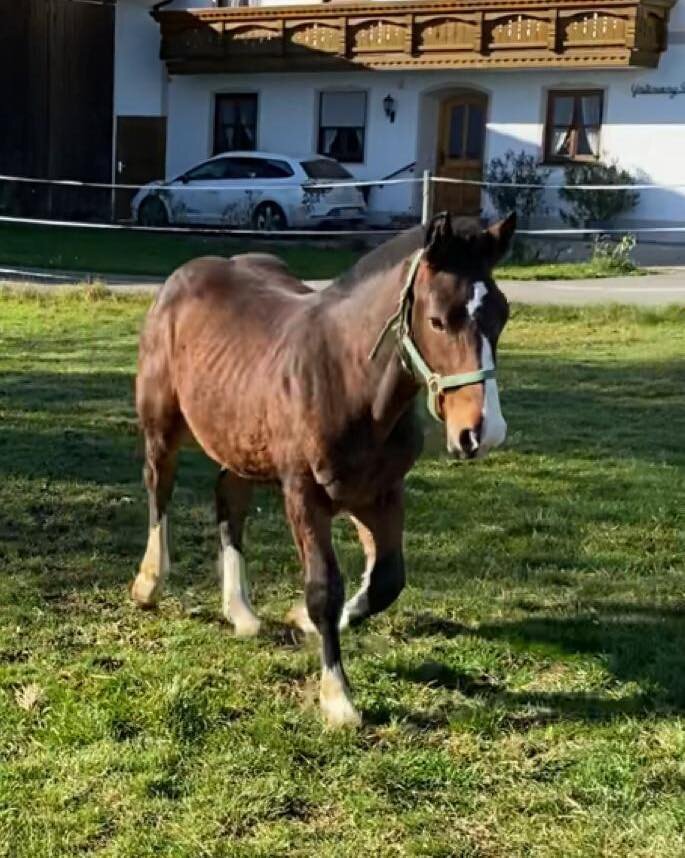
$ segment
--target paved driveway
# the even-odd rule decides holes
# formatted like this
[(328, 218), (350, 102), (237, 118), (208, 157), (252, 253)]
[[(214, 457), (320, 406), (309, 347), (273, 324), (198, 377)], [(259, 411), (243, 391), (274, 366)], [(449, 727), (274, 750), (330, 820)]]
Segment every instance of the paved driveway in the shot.
[[(685, 268), (679, 269), (664, 269), (658, 273), (640, 276), (568, 281), (520, 281), (500, 280), (499, 284), (510, 300), (529, 304), (586, 305), (604, 303), (617, 303), (650, 306), (673, 304), (685, 305)], [(19, 288), (26, 286), (42, 289), (64, 288), (74, 284), (77, 275), (67, 273), (59, 274), (47, 272), (31, 275), (18, 269), (0, 268), (0, 281)], [(143, 282), (134, 278), (104, 276), (102, 280), (113, 289), (124, 292), (154, 291), (162, 283), (161, 279)], [(325, 288), (331, 281), (309, 281), (313, 288)]]
[(646, 306), (677, 304), (685, 305), (685, 269), (635, 277), (627, 277), (572, 281), (499, 281), (500, 286), (511, 300), (531, 304), (584, 305), (610, 302)]
[[(569, 281), (525, 281), (499, 280), (498, 284), (510, 300), (530, 304), (582, 305), (605, 303), (617, 303), (650, 306), (677, 304), (685, 305), (685, 269), (669, 269), (656, 274), (610, 278)], [(326, 287), (329, 281), (314, 281), (310, 285), (320, 288)]]

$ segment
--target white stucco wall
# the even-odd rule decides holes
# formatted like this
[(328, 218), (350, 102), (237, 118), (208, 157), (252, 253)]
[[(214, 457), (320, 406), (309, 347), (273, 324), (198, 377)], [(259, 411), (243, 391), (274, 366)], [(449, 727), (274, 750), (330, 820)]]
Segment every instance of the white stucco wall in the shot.
[(116, 6), (116, 46), (115, 57), (114, 110), (115, 116), (157, 116), (165, 114), (165, 70), (159, 58), (160, 33), (158, 24), (151, 18), (150, 13), (153, 3), (148, 0), (119, 0)]
[[(119, 0), (117, 7), (117, 42), (115, 80), (115, 114), (120, 115), (168, 115), (167, 175), (174, 175), (211, 154), (214, 93), (251, 91), (259, 94), (258, 148), (293, 154), (314, 152), (316, 145), (319, 91), (335, 89), (365, 89), (368, 94), (365, 162), (348, 168), (359, 179), (378, 179), (416, 161), (416, 174), (434, 166), (439, 99), (451, 88), (477, 88), (489, 95), (485, 161), (510, 149), (526, 149), (540, 157), (547, 89), (602, 87), (605, 94), (601, 146), (603, 155), (640, 174), (643, 181), (685, 185), (685, 96), (631, 96), (631, 84), (673, 85), (685, 82), (685, 0), (679, 0), (671, 14), (668, 48), (656, 70), (578, 71), (569, 70), (523, 71), (360, 72), (308, 74), (197, 75), (168, 77), (159, 57), (159, 28), (149, 15), (153, 0)], [(685, 188), (642, 192), (639, 208), (632, 215), (637, 221), (655, 223), (685, 222)], [(420, 194), (410, 187), (394, 187), (372, 192), (372, 206), (379, 211), (419, 212)], [(382, 101), (388, 93), (397, 101), (397, 118), (392, 125), (384, 114)], [(166, 9), (210, 6), (208, 0), (177, 0)]]
[[(416, 175), (434, 166), (436, 145), (437, 103), (448, 87), (472, 87), (486, 91), (489, 98), (485, 161), (510, 149), (524, 149), (541, 156), (547, 88), (603, 88), (605, 96), (601, 145), (604, 158), (615, 159), (632, 171), (639, 172), (642, 181), (668, 184), (685, 183), (685, 96), (631, 96), (632, 83), (677, 84), (685, 80), (685, 45), (673, 45), (663, 58), (658, 71), (439, 72), (390, 73), (381, 72), (275, 75), (188, 76), (172, 78), (169, 88), (168, 174), (175, 174), (211, 154), (214, 93), (253, 91), (259, 94), (258, 148), (290, 154), (309, 153), (316, 148), (318, 92), (338, 88), (367, 90), (368, 98), (365, 163), (348, 166), (358, 179), (379, 179), (417, 160)], [(640, 221), (665, 222), (680, 218), (685, 223), (685, 188), (671, 191), (644, 191), (633, 217)], [(376, 209), (419, 212), (419, 196), (408, 188), (391, 188), (373, 193), (372, 204)], [(390, 93), (397, 102), (397, 118), (392, 125), (384, 114), (382, 101)], [(560, 171), (555, 171), (552, 181), (561, 179)]]
[[(160, 59), (160, 28), (150, 14), (158, 0), (118, 0), (115, 9), (115, 35), (116, 41), (114, 82), (114, 116), (158, 116), (166, 114), (166, 69)], [(207, 0), (174, 0), (166, 9), (200, 8), (215, 4)]]

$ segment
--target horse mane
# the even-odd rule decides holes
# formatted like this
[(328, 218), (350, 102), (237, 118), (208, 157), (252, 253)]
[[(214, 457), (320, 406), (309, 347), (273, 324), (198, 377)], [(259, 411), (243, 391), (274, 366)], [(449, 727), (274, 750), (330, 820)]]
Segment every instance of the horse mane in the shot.
[(332, 287), (337, 287), (343, 290), (350, 290), (360, 283), (377, 274), (390, 269), (424, 245), (426, 230), (426, 226), (418, 225), (402, 232), (364, 255), (349, 269), (333, 281)]

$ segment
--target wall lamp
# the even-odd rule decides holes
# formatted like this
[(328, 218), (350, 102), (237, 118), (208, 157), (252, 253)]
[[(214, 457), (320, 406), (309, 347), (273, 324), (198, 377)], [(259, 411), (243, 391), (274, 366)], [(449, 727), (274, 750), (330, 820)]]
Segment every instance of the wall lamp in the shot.
[(383, 106), (385, 114), (388, 118), (391, 123), (394, 123), (396, 114), (396, 102), (394, 98), (389, 94), (383, 99)]

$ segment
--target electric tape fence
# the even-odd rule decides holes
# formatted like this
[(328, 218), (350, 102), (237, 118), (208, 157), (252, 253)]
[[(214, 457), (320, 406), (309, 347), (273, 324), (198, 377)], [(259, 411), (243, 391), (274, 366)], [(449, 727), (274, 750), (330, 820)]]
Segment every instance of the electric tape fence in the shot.
[[(441, 184), (481, 187), (487, 194), (488, 188), (534, 190), (542, 194), (569, 189), (576, 192), (614, 193), (624, 191), (682, 191), (684, 216), (680, 225), (604, 227), (596, 226), (529, 228), (517, 228), (518, 235), (545, 237), (596, 236), (685, 233), (685, 182), (672, 184), (645, 183), (625, 184), (582, 184), (495, 182), (482, 180), (435, 176), (426, 171), (422, 177), (413, 177), (370, 180), (366, 179), (324, 182), (318, 181), (309, 184), (278, 182), (277, 191), (300, 189), (316, 192), (341, 188), (374, 189), (392, 186), (422, 185), (422, 221), (426, 222), (431, 212), (434, 188)], [(402, 227), (382, 227), (347, 229), (320, 228), (308, 229), (260, 229), (226, 225), (213, 226), (175, 225), (171, 223), (162, 225), (142, 225), (123, 218), (113, 222), (46, 217), (20, 216), (2, 213), (0, 223), (33, 226), (99, 230), (220, 236), (284, 238), (343, 237), (389, 236), (401, 231)], [(210, 182), (143, 184), (112, 183), (26, 177), (0, 174), (0, 184), (81, 190), (108, 191), (112, 197), (110, 208), (114, 211), (114, 197), (119, 192), (148, 190), (151, 197), (159, 197), (171, 191), (175, 194), (227, 191), (226, 184), (218, 185)], [(241, 193), (274, 192), (274, 184), (248, 183), (242, 179), (239, 187), (227, 189), (231, 194)], [(8, 206), (0, 194), (0, 212)]]

